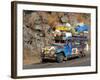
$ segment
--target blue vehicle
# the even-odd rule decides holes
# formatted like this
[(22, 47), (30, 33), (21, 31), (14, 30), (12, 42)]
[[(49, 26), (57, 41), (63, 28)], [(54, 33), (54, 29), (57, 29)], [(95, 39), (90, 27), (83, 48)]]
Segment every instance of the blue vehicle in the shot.
[(51, 45), (51, 48), (49, 45), (48, 50), (46, 47), (43, 51), (43, 54), (42, 59), (54, 59), (59, 63), (64, 62), (62, 61), (66, 60), (71, 57), (75, 57), (76, 56), (81, 57), (85, 56), (84, 49), (85, 45), (85, 41), (87, 41), (87, 38), (83, 36), (74, 36), (72, 37), (67, 40), (66, 39), (66, 43), (55, 43)]

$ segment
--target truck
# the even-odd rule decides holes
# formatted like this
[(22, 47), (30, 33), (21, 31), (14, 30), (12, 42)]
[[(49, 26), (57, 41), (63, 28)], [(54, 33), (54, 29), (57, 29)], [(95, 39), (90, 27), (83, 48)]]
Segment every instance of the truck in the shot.
[(54, 43), (50, 45), (49, 45), (42, 49), (42, 57), (41, 55), (42, 59), (43, 60), (47, 59), (54, 60), (59, 63), (60, 63), (67, 60), (68, 58), (77, 57), (81, 57), (79, 58), (86, 56), (86, 54), (84, 50), (85, 46), (86, 46), (85, 42), (88, 41), (87, 37), (85, 36), (73, 36), (69, 38), (64, 42), (66, 43)]

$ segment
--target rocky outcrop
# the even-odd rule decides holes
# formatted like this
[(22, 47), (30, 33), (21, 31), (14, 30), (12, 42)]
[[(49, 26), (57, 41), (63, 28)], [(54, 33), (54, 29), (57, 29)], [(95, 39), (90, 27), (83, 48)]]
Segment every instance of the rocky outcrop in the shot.
[(67, 22), (71, 24), (71, 27), (74, 27), (79, 21), (79, 19), (77, 19), (82, 17), (82, 21), (89, 25), (90, 27), (90, 14), (77, 13), (73, 13), (65, 12), (67, 13), (61, 12), (50, 12), (34, 11), (24, 11), (23, 20), (23, 43), (24, 49), (23, 47), (24, 53), (23, 52), (24, 56), (24, 64), (29, 64), (40, 63), (41, 61), (41, 52), (42, 48), (54, 42), (53, 31), (55, 30), (55, 26), (62, 24), (68, 23)]

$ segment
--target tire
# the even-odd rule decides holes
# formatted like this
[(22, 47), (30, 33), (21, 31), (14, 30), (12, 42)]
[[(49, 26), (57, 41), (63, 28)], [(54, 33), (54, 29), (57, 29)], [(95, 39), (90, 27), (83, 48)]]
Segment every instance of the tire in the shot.
[(85, 57), (87, 55), (83, 52), (81, 50), (79, 55), (80, 59), (81, 57)]
[(58, 63), (59, 63), (63, 62), (64, 58), (64, 57), (63, 53), (57, 53), (56, 59)]

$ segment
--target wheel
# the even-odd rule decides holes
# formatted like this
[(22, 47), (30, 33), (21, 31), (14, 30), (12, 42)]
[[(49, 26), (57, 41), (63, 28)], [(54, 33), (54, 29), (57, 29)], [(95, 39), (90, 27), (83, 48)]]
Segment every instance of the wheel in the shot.
[(63, 62), (64, 58), (64, 57), (63, 53), (57, 53), (56, 59), (58, 63), (59, 63)]
[(80, 51), (79, 57), (85, 57), (86, 55), (84, 52)]

